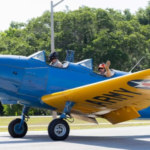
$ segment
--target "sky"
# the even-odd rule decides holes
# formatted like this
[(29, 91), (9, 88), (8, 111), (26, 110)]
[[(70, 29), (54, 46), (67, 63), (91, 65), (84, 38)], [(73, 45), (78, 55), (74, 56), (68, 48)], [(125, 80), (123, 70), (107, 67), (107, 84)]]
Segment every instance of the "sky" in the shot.
[[(0, 31), (4, 31), (4, 30), (8, 29), (11, 21), (20, 22), (25, 22), (30, 19), (36, 17), (41, 16), (45, 10), (50, 10), (50, 0), (0, 0)], [(102, 9), (109, 8), (113, 8), (116, 10), (123, 10), (127, 8), (130, 9), (131, 12), (134, 13), (140, 8), (144, 8), (147, 6), (148, 2), (148, 0), (65, 0), (53, 9), (55, 10), (53, 11), (61, 11), (66, 10), (66, 6), (69, 6), (69, 9), (72, 10), (78, 9), (79, 7), (83, 5), (85, 6), (97, 8), (104, 8)], [(58, 0), (53, 0), (53, 3), (55, 4), (60, 1)]]

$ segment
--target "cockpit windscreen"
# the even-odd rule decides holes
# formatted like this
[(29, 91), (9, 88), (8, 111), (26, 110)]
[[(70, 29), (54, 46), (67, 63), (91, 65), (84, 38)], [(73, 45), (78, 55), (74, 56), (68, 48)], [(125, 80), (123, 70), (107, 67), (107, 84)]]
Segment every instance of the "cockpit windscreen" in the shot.
[(84, 60), (80, 62), (76, 63), (82, 66), (91, 70), (93, 70), (92, 61), (92, 59), (88, 59)]
[(44, 51), (40, 51), (38, 52), (33, 54), (28, 57), (29, 58), (36, 59), (34, 60), (39, 60), (43, 62), (45, 62), (45, 55)]

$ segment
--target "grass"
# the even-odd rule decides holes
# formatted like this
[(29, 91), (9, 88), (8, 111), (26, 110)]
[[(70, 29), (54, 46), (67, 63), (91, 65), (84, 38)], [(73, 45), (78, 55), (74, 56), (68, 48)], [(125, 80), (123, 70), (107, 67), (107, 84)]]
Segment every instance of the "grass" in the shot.
[[(121, 127), (138, 126), (143, 126), (150, 125), (150, 120), (135, 120), (127, 121), (127, 123), (133, 122), (135, 124), (122, 124), (114, 125), (110, 124), (107, 120), (99, 118), (97, 119), (98, 123), (109, 123), (107, 124), (102, 124), (94, 125), (96, 124), (91, 124), (87, 122), (76, 119), (75, 120), (73, 123), (69, 123), (71, 129), (87, 129), (104, 128), (110, 128)], [(47, 131), (47, 128), (49, 124), (52, 120), (52, 118), (50, 117), (35, 117), (37, 118), (31, 117), (28, 122), (29, 127), (28, 128), (29, 131)], [(10, 122), (16, 118), (20, 118), (19, 117), (7, 118), (0, 117), (0, 132), (6, 132), (9, 130), (6, 128), (1, 128), (1, 126), (8, 126)], [(34, 127), (33, 127), (29, 125), (37, 125), (39, 125)], [(84, 125), (81, 125), (82, 124)]]

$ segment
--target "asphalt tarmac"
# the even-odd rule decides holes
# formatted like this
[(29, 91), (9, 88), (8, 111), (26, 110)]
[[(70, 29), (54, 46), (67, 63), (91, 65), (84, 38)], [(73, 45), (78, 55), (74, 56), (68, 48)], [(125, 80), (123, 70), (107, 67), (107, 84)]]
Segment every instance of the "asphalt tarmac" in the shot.
[(70, 135), (67, 140), (63, 141), (56, 142), (51, 140), (48, 135), (46, 131), (28, 132), (27, 134), (24, 138), (20, 139), (14, 139), (10, 137), (8, 133), (4, 133), (0, 132), (0, 150), (53, 150), (104, 150), (150, 150), (150, 126), (140, 126), (138, 127), (133, 127), (111, 128), (95, 129), (81, 130), (71, 130)]

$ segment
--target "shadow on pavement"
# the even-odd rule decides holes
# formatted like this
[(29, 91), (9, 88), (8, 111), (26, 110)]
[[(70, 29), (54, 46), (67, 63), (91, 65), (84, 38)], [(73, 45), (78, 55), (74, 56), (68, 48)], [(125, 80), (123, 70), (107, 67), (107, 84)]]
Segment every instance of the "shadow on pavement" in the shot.
[[(99, 147), (100, 146), (108, 148), (114, 148), (132, 150), (145, 150), (150, 149), (150, 136), (148, 135), (142, 135), (138, 136), (139, 135), (135, 136), (95, 136), (97, 137), (91, 136), (69, 136), (67, 140), (60, 142), (69, 143), (80, 144), (84, 145), (95, 146)], [(9, 136), (4, 136), (0, 136), (4, 139), (8, 141), (0, 141), (0, 145), (11, 144), (15, 144), (36, 143), (42, 142), (43, 143), (50, 143), (57, 142), (51, 140), (48, 135), (28, 135), (25, 137), (21, 139), (14, 139)]]

